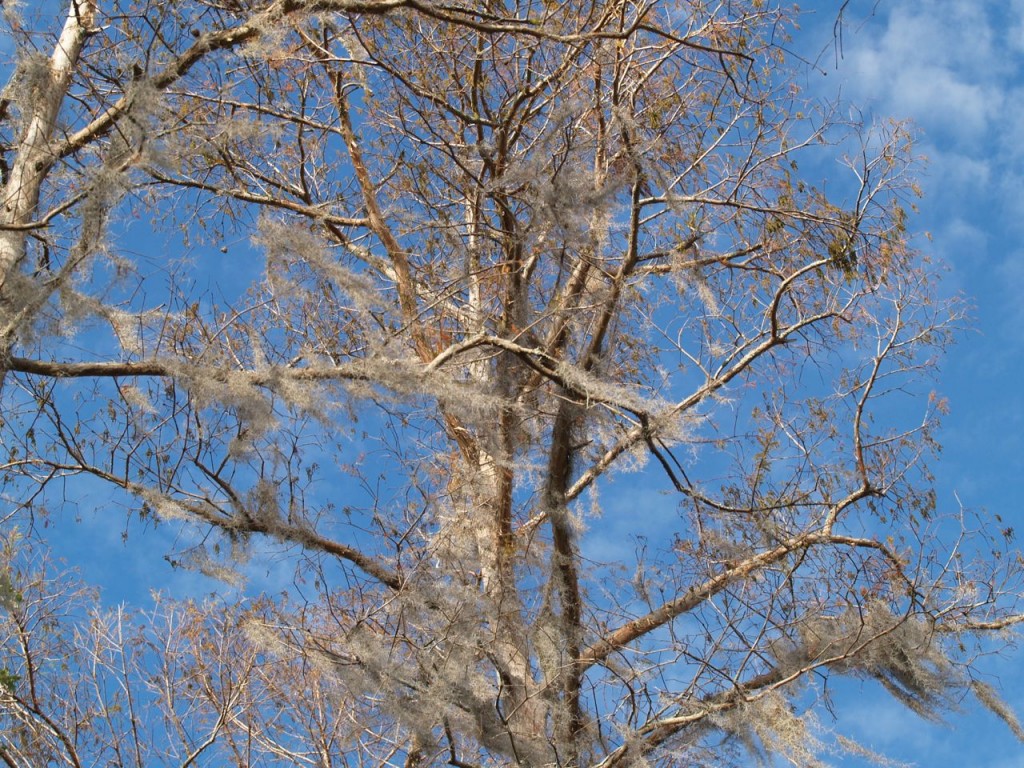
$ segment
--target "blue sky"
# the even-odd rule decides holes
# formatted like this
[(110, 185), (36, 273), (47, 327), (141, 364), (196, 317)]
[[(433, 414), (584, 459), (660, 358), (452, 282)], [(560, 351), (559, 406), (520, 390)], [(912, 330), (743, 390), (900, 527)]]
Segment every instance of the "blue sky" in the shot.
[(955, 503), (954, 490), (967, 507), (983, 507), (1010, 520), (1021, 515), (1021, 472), (1024, 467), (1022, 372), (1024, 308), (1020, 290), (1024, 287), (1024, 194), (1022, 131), (1024, 127), (1024, 82), (1020, 77), (1024, 51), (1024, 2), (990, 3), (955, 0), (927, 0), (915, 3), (881, 3), (877, 15), (862, 21), (851, 18), (838, 71), (827, 62), (829, 86), (839, 86), (846, 97), (876, 114), (913, 119), (920, 153), (928, 159), (919, 181), (924, 193), (915, 225), (924, 233), (919, 246), (942, 261), (948, 269), (942, 290), (964, 294), (972, 308), (970, 326), (943, 364), (937, 387), (953, 407), (941, 433), (945, 449), (938, 470), (938, 485), (947, 503)]
[[(828, 50), (818, 61), (823, 73), (809, 79), (805, 86), (824, 95), (837, 92), (875, 118), (893, 117), (913, 120), (919, 153), (928, 160), (918, 178), (924, 195), (911, 227), (920, 231), (919, 248), (941, 260), (948, 270), (942, 291), (964, 295), (972, 307), (970, 324), (944, 362), (935, 386), (952, 406), (939, 435), (945, 449), (935, 466), (940, 508), (955, 509), (958, 497), (966, 507), (997, 513), (1023, 533), (1024, 423), (1024, 184), (1024, 1), (926, 0), (883, 2), (851, 4), (842, 40), (841, 59)], [(1024, 767), (1024, 748), (1000, 722), (967, 700), (965, 716), (947, 728), (927, 725), (869, 686), (844, 684), (835, 700), (839, 727), (866, 745), (919, 766)], [(980, 665), (1019, 713), (1024, 711), (1020, 652), (984, 659)], [(821, 10), (803, 26), (806, 37), (827, 43), (834, 3), (812, 2), (802, 7)]]
[[(936, 469), (940, 508), (953, 509), (960, 499), (965, 506), (999, 514), (1024, 535), (1022, 479), (1024, 475), (1024, 250), (1024, 0), (887, 0), (850, 4), (838, 60), (830, 48), (836, 3), (820, 0), (803, 5), (809, 13), (797, 41), (801, 51), (823, 51), (817, 69), (800, 86), (827, 99), (839, 93), (870, 116), (904, 118), (914, 121), (918, 152), (928, 158), (919, 179), (924, 196), (911, 226), (921, 232), (919, 245), (949, 268), (942, 291), (963, 294), (973, 307), (970, 325), (943, 364), (936, 386), (952, 405), (940, 435), (945, 448)], [(967, 700), (968, 712), (950, 728), (927, 725), (871, 686), (853, 681), (836, 687), (834, 726), (869, 747), (919, 766), (1024, 767), (1024, 750), (1005, 726)], [(159, 585), (176, 597), (224, 587), (188, 571), (173, 570), (160, 558), (176, 545), (174, 524), (143, 533), (134, 527), (129, 545), (122, 545), (123, 509), (109, 506), (94, 513), (83, 503), (82, 521), (70, 539), (57, 538), (58, 546), (81, 567), (87, 580), (103, 584), (108, 602), (143, 598), (135, 584)], [(1024, 693), (1014, 692), (1024, 677), (1017, 672), (1024, 657), (1018, 653), (985, 659), (980, 666), (1019, 712), (1024, 712)], [(280, 587), (291, 579), (288, 558), (262, 559), (250, 569), (251, 589)], [(623, 531), (594, 528), (588, 536), (612, 550)], [(636, 492), (624, 477), (605, 493), (629, 494), (636, 505)], [(831, 715), (821, 712), (823, 725), (833, 726)], [(659, 518), (646, 521), (652, 532), (658, 530)], [(670, 504), (660, 505), (674, 518)], [(73, 557), (85, 549), (91, 557)]]

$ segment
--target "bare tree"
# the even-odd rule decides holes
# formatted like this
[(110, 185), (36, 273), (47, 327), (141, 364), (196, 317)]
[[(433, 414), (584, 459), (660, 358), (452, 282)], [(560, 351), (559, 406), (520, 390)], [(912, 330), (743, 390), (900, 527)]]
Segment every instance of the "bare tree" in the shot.
[[(938, 717), (970, 687), (973, 655), (987, 634), (1018, 622), (1019, 563), (998, 527), (937, 508), (927, 464), (942, 400), (928, 394), (927, 377), (961, 316), (957, 304), (938, 298), (928, 260), (909, 247), (905, 212), (915, 198), (910, 141), (902, 126), (851, 123), (842, 108), (802, 98), (783, 44), (791, 18), (770, 2), (606, 2), (453, 4), (422, 0), (190, 0), (177, 3), (73, 0), (56, 43), (43, 19), (5, 15), (18, 51), (2, 104), (4, 209), (0, 212), (0, 375), (4, 375), (4, 491), (18, 515), (37, 515), (102, 480), (133, 515), (188, 522), (201, 536), (172, 559), (226, 577), (269, 541), (291, 550), (310, 589), (308, 605), (246, 624), (259, 646), (326, 672), (359, 725), (313, 761), (406, 760), (406, 764), (614, 766), (645, 762), (725, 765), (759, 752), (812, 766), (820, 745), (806, 691), (841, 673), (874, 679), (921, 716)], [(604, 531), (641, 530), (647, 504), (679, 511), (655, 541), (635, 538), (606, 561), (597, 552)], [(304, 723), (315, 703), (268, 695), (251, 703), (256, 719), (279, 707)], [(228, 730), (219, 715), (182, 736), (190, 745)], [(252, 657), (226, 647), (228, 674), (252, 675)], [(1013, 722), (991, 690), (977, 687), (980, 700)]]
[[(3, 577), (10, 588), (0, 626), (0, 651), (5, 672), (0, 697), (3, 735), (0, 739), (0, 760), (5, 766), (86, 765), (146, 766), (155, 765), (337, 765), (345, 752), (338, 747), (365, 737), (351, 710), (330, 684), (330, 667), (313, 665), (294, 653), (280, 653), (271, 658), (256, 645), (246, 627), (280, 614), (283, 607), (262, 599), (228, 605), (220, 601), (175, 603), (161, 598), (146, 612), (101, 609), (94, 592), (82, 586), (73, 573), (57, 571), (41, 554), (38, 543), (12, 536), (3, 540)], [(387, 748), (364, 741), (366, 756), (387, 759)]]

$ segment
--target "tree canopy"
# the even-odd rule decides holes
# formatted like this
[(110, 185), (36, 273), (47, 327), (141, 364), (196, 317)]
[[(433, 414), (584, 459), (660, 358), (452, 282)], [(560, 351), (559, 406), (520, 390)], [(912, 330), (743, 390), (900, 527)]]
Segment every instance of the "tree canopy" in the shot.
[[(937, 503), (929, 464), (944, 403), (928, 382), (964, 311), (936, 289), (935, 266), (912, 246), (914, 151), (905, 125), (855, 120), (855, 109), (802, 92), (806, 65), (789, 48), (796, 18), (767, 0), (594, 0), (455, 3), (426, 0), (71, 0), (67, 8), (4, 6), (8, 82), (0, 98), (3, 204), (0, 214), (0, 487), (8, 529), (0, 595), (4, 616), (0, 759), (8, 764), (384, 764), (616, 766), (746, 764), (753, 753), (813, 766), (828, 749), (864, 750), (817, 723), (832, 675), (872, 679), (922, 717), (942, 717), (968, 692), (1020, 730), (992, 688), (974, 680), (974, 657), (1019, 620), (1020, 560), (998, 522)], [(99, 497), (107, 515), (182, 527), (182, 546), (167, 559), (232, 582), (269, 551), (294, 562), (296, 586), (233, 603), (158, 603), (142, 615), (112, 615), (41, 562), (45, 525), (63, 525), (68, 502)]]

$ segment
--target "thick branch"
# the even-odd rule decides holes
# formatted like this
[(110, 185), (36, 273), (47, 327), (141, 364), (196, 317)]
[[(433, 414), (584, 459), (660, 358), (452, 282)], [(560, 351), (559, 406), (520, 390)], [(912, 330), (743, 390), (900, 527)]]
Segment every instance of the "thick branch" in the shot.
[[(356, 548), (322, 536), (310, 527), (288, 523), (280, 519), (258, 520), (243, 513), (229, 516), (218, 512), (213, 505), (201, 505), (166, 496), (167, 501), (195, 518), (224, 531), (267, 535), (280, 541), (296, 543), (307, 549), (323, 553), (351, 563), (383, 585), (396, 592), (402, 588), (403, 582), (399, 575), (375, 558)], [(152, 491), (144, 486), (97, 467), (83, 463), (76, 465), (59, 465), (61, 469), (86, 472), (96, 476), (144, 499), (153, 497)]]
[[(874, 540), (842, 536), (829, 535), (818, 531), (814, 531), (792, 537), (773, 548), (746, 558), (700, 584), (690, 588), (681, 596), (667, 602), (645, 615), (633, 620), (610, 632), (583, 652), (580, 657), (580, 663), (585, 668), (601, 662), (611, 654), (696, 607), (736, 582), (748, 577), (751, 573), (781, 560), (792, 552), (822, 545), (858, 546), (884, 550), (883, 546)], [(866, 495), (865, 491), (858, 491), (843, 500), (837, 507), (846, 508)]]
[(38, 360), (12, 356), (8, 367), (9, 371), (45, 376), (54, 378), (117, 377), (173, 377), (185, 374), (190, 377), (214, 380), (225, 380), (229, 377), (242, 377), (255, 386), (272, 386), (275, 381), (287, 380), (291, 381), (372, 380), (370, 374), (357, 363), (346, 365), (298, 368), (272, 367), (262, 371), (225, 371), (225, 369), (198, 365), (183, 366), (174, 362), (155, 360), (139, 362), (67, 362)]
[(343, 81), (340, 74), (335, 74), (335, 103), (339, 118), (339, 122), (356, 178), (363, 196), (370, 228), (383, 244), (394, 269), (399, 302), (403, 318), (412, 331), (415, 348), (423, 361), (428, 362), (435, 356), (422, 331), (422, 326), (417, 323), (418, 316), (416, 293), (408, 256), (392, 233), (385, 220), (377, 201), (377, 191), (372, 181), (359, 144), (352, 126)]

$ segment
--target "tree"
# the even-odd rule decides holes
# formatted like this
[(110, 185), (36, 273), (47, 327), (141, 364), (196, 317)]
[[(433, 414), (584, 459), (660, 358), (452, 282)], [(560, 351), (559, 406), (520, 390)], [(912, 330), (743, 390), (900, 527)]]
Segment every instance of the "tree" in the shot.
[[(360, 725), (310, 763), (377, 758), (419, 763), (619, 766), (642, 762), (725, 765), (754, 751), (813, 765), (818, 748), (813, 703), (833, 674), (872, 678), (921, 716), (939, 717), (968, 689), (1013, 724), (991, 689), (972, 682), (973, 657), (990, 633), (1016, 624), (1020, 569), (1008, 532), (937, 506), (928, 465), (942, 400), (927, 393), (928, 375), (962, 317), (958, 304), (938, 297), (929, 261), (910, 247), (905, 213), (915, 198), (910, 140), (903, 126), (851, 123), (841, 107), (801, 97), (784, 43), (792, 18), (764, 0), (451, 4), (422, 0), (190, 0), (177, 3), (72, 0), (58, 40), (46, 40), (46, 20), (4, 11), (17, 51), (2, 105), (4, 148), (0, 283), (5, 495), (27, 521), (102, 480), (129, 513), (155, 522), (182, 521), (196, 534), (171, 561), (230, 578), (270, 541), (295, 558), (307, 604), (269, 607), (248, 623), (250, 643), (323, 672)], [(675, 522), (615, 550), (608, 563), (595, 550), (608, 530), (642, 530), (646, 507), (678, 510)], [(301, 721), (307, 702), (267, 696), (251, 707), (283, 707)]]
[[(222, 602), (178, 603), (159, 598), (147, 612), (102, 609), (94, 592), (81, 585), (74, 574), (56, 571), (31, 541), (12, 536), (3, 540), (3, 574), (16, 588), (5, 604), (0, 627), (0, 647), (6, 671), (0, 691), (3, 738), (0, 742), (0, 761), (7, 766), (62, 765), (330, 765), (326, 758), (338, 743), (354, 742), (361, 735), (351, 715), (331, 692), (327, 669), (306, 664), (300, 656), (282, 653), (270, 658), (248, 638), (247, 625), (269, 619), (282, 607), (260, 599), (225, 611)], [(301, 708), (284, 705), (296, 699), (305, 702)]]

